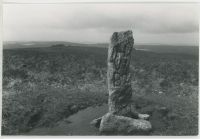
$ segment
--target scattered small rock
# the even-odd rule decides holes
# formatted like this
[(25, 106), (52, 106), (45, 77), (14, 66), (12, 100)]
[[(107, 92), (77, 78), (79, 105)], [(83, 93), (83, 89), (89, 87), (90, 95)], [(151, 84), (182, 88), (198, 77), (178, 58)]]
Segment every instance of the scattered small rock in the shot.
[(163, 92), (161, 91), (157, 92), (160, 94), (163, 94)]
[(138, 114), (138, 118), (140, 119), (147, 120), (149, 119), (150, 115), (146, 114)]
[(78, 111), (78, 106), (76, 105), (72, 105), (70, 108), (70, 110), (74, 112)]
[(90, 124), (95, 127), (98, 128), (100, 127), (100, 122), (101, 124), (102, 117), (98, 117), (100, 118), (94, 119), (93, 122), (92, 120)]

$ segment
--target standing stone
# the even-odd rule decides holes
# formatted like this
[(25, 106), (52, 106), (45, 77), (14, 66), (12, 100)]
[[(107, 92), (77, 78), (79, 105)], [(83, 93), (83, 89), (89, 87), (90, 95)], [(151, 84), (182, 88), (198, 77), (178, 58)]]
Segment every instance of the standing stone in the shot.
[(131, 105), (132, 92), (131, 83), (130, 65), (132, 48), (133, 48), (134, 40), (132, 35), (132, 31), (127, 31), (123, 32), (115, 32), (111, 37), (111, 41), (109, 45), (108, 54), (108, 69), (107, 73), (108, 83), (109, 98), (108, 102), (109, 108), (109, 113), (112, 113), (117, 115), (130, 116), (131, 112), (134, 115), (133, 108)]
[(108, 99), (109, 110), (107, 114), (102, 117), (92, 120), (91, 124), (98, 128), (101, 134), (106, 134), (104, 135), (113, 134), (117, 135), (140, 134), (148, 133), (151, 131), (152, 127), (150, 122), (145, 120), (150, 116), (147, 114), (143, 114), (137, 113), (132, 104), (132, 97), (131, 78), (130, 69), (131, 53), (133, 48), (134, 40), (132, 35), (132, 31), (126, 31), (124, 32), (115, 32), (111, 37), (111, 41), (109, 45), (108, 54), (108, 66), (107, 77), (108, 83), (109, 101)]

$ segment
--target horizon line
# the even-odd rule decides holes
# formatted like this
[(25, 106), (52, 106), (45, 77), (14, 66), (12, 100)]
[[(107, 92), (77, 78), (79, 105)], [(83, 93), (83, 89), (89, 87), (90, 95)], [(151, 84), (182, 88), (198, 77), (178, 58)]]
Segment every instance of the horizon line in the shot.
[[(25, 42), (23, 43), (30, 42), (59, 42), (72, 43), (87, 44), (89, 45), (94, 44), (109, 44), (109, 42), (80, 42), (66, 41), (62, 41), (56, 40), (54, 41), (2, 41), (3, 43), (14, 42)], [(199, 46), (199, 44), (180, 44), (182, 43), (178, 44), (179, 43), (175, 44), (171, 44), (159, 43), (134, 43), (134, 45), (163, 45), (178, 46), (176, 45), (181, 46), (179, 45), (188, 46)]]

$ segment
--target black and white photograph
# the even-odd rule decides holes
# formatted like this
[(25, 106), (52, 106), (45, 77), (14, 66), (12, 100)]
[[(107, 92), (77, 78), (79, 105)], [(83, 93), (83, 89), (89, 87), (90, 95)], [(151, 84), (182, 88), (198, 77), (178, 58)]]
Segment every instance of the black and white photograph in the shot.
[(99, 2), (75, 2), (64, 0), (2, 0), (2, 17), (3, 21), (2, 30), (2, 103), (1, 136), (109, 136), (198, 136), (199, 88), (199, 2), (125, 2), (121, 1)]

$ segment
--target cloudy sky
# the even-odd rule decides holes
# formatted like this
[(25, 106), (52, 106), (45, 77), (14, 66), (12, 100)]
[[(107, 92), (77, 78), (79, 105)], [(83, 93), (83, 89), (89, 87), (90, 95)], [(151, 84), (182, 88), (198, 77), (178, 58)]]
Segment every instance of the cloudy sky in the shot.
[(144, 3), (134, 3), (130, 4), (114, 3), (85, 4), (75, 3), (60, 3), (48, 4), (40, 3), (24, 4), (14, 3), (4, 3), (3, 8), (3, 12), (4, 40), (7, 41), (69, 41), (74, 42), (97, 43), (101, 43), (108, 42), (111, 35), (114, 31), (120, 31), (132, 29), (136, 44), (168, 44), (175, 45), (179, 44), (184, 45), (198, 45), (199, 24), (198, 5), (193, 3)]

